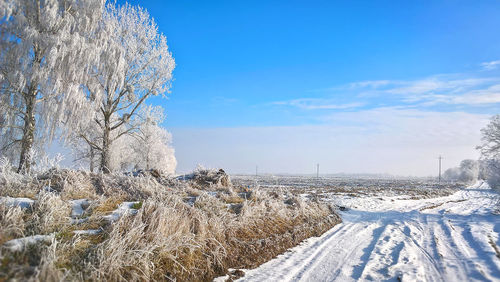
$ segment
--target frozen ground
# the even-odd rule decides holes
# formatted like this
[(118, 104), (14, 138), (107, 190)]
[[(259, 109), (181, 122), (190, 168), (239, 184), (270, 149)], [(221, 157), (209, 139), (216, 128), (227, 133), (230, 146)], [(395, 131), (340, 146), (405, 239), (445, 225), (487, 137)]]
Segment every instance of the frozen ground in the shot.
[(421, 199), (409, 198), (401, 193), (381, 195), (361, 195), (355, 196), (344, 193), (322, 193), (323, 199), (348, 208), (340, 213), (344, 222), (318, 238), (311, 238), (295, 248), (255, 269), (246, 271), (242, 281), (351, 281), (358, 280), (393, 281), (500, 281), (500, 215), (493, 214), (498, 202), (498, 194), (494, 193), (485, 183), (480, 182), (468, 189), (454, 190), (451, 195), (434, 198)]

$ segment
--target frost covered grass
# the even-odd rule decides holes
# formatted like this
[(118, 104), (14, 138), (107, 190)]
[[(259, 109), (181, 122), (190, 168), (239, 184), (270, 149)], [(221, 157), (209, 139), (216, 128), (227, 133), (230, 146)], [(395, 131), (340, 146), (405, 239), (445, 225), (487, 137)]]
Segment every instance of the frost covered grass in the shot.
[(184, 180), (147, 175), (139, 177), (97, 174), (80, 171), (64, 170), (53, 170), (31, 177), (13, 173), (0, 173), (0, 197), (29, 197), (34, 203), (27, 209), (17, 205), (0, 205), (0, 279), (37, 280), (43, 281), (62, 280), (103, 280), (114, 281), (167, 280), (174, 279), (182, 281), (210, 280), (217, 276), (226, 274), (229, 268), (250, 268), (255, 267), (294, 246), (308, 237), (320, 235), (341, 221), (338, 216), (326, 203), (305, 199), (287, 191), (267, 191), (233, 186), (224, 171), (197, 171)]

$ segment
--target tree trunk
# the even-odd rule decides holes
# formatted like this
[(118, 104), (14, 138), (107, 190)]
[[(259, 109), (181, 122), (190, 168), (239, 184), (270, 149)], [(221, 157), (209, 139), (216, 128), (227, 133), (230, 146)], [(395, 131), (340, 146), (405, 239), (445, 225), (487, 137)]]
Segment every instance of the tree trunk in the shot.
[(110, 167), (110, 149), (111, 145), (110, 134), (111, 129), (110, 120), (110, 115), (105, 114), (104, 119), (104, 128), (102, 145), (101, 158), (100, 170), (104, 173), (109, 173), (111, 172)]
[(150, 168), (150, 159), (149, 157), (150, 153), (149, 151), (151, 150), (147, 149), (146, 156), (146, 170), (149, 170)]
[(90, 160), (90, 172), (94, 172), (95, 166), (95, 149), (91, 146), (93, 145), (89, 145), (90, 147), (90, 158), (89, 156)]
[(17, 170), (18, 173), (30, 173), (31, 169), (31, 165), (32, 159), (31, 160), (32, 149), (34, 141), (35, 123), (35, 113), (36, 93), (36, 89), (30, 89), (27, 96), (25, 96), (26, 104), (26, 113), (24, 117), (23, 136), (21, 140), (21, 150), (18, 169)]

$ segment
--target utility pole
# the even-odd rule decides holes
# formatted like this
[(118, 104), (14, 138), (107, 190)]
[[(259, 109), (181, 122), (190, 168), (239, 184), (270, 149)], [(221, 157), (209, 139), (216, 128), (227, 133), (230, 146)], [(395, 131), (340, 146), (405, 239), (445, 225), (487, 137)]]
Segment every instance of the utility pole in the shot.
[(255, 171), (255, 175), (258, 176), (258, 166), (256, 166)]
[(317, 165), (317, 178), (319, 178), (319, 162)]
[(440, 155), (438, 159), (439, 159), (439, 176), (438, 181), (440, 184), (441, 180), (441, 167), (442, 159), (443, 159), (441, 155)]

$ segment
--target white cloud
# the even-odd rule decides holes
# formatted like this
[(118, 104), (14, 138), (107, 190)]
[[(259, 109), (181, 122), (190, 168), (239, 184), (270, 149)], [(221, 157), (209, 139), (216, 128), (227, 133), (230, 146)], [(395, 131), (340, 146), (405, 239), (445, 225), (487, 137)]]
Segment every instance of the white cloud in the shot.
[(326, 93), (324, 98), (304, 98), (278, 102), (274, 104), (286, 105), (303, 109), (313, 110), (318, 109), (341, 109), (356, 108), (362, 106), (375, 107), (379, 104), (373, 104), (385, 99), (391, 99), (393, 103), (413, 104), (413, 106), (432, 106), (440, 104), (469, 106), (488, 105), (500, 103), (500, 77), (488, 77), (484, 78), (470, 77), (459, 77), (459, 75), (436, 75), (425, 79), (413, 80), (386, 80), (354, 82), (347, 85), (330, 88), (330, 91), (334, 91), (336, 97), (341, 97), (344, 104), (334, 103), (334, 99), (327, 97), (332, 93)]
[(467, 78), (457, 79), (449, 76), (439, 75), (419, 80), (397, 81), (393, 81), (389, 86), (384, 89), (378, 89), (384, 93), (396, 94), (404, 96), (413, 95), (423, 95), (431, 93), (440, 93), (453, 95), (462, 93), (474, 89), (487, 87), (493, 83), (500, 83), (500, 78)]
[(395, 82), (388, 80), (374, 80), (370, 81), (363, 81), (350, 83), (348, 86), (351, 88), (377, 88), (388, 85), (389, 85)]
[(339, 103), (335, 103), (335, 101), (331, 99), (326, 99), (304, 98), (299, 99), (295, 99), (286, 101), (275, 102), (271, 104), (278, 105), (283, 105), (296, 107), (302, 109), (308, 110), (327, 109), (349, 109), (362, 107), (365, 103), (356, 102), (343, 104)]
[(495, 84), (483, 89), (468, 89), (461, 93), (456, 93), (438, 92), (444, 94), (438, 94), (430, 93), (432, 94), (409, 95), (406, 96), (401, 100), (407, 103), (412, 103), (421, 102), (420, 106), (432, 106), (440, 104), (457, 105), (479, 106), (484, 105), (490, 105), (500, 103), (500, 84)]
[(492, 70), (497, 69), (500, 64), (500, 60), (496, 60), (496, 61), (485, 62), (481, 63), (481, 66), (486, 70)]
[(481, 104), (493, 104), (500, 103), (500, 93), (476, 93), (478, 94), (471, 93), (467, 93), (469, 94), (453, 97), (449, 103), (456, 104), (478, 105)]
[(420, 94), (438, 90), (441, 89), (446, 89), (447, 83), (434, 78), (430, 79), (421, 80), (415, 81), (397, 81), (391, 85), (396, 86), (382, 91), (387, 93), (398, 94)]

